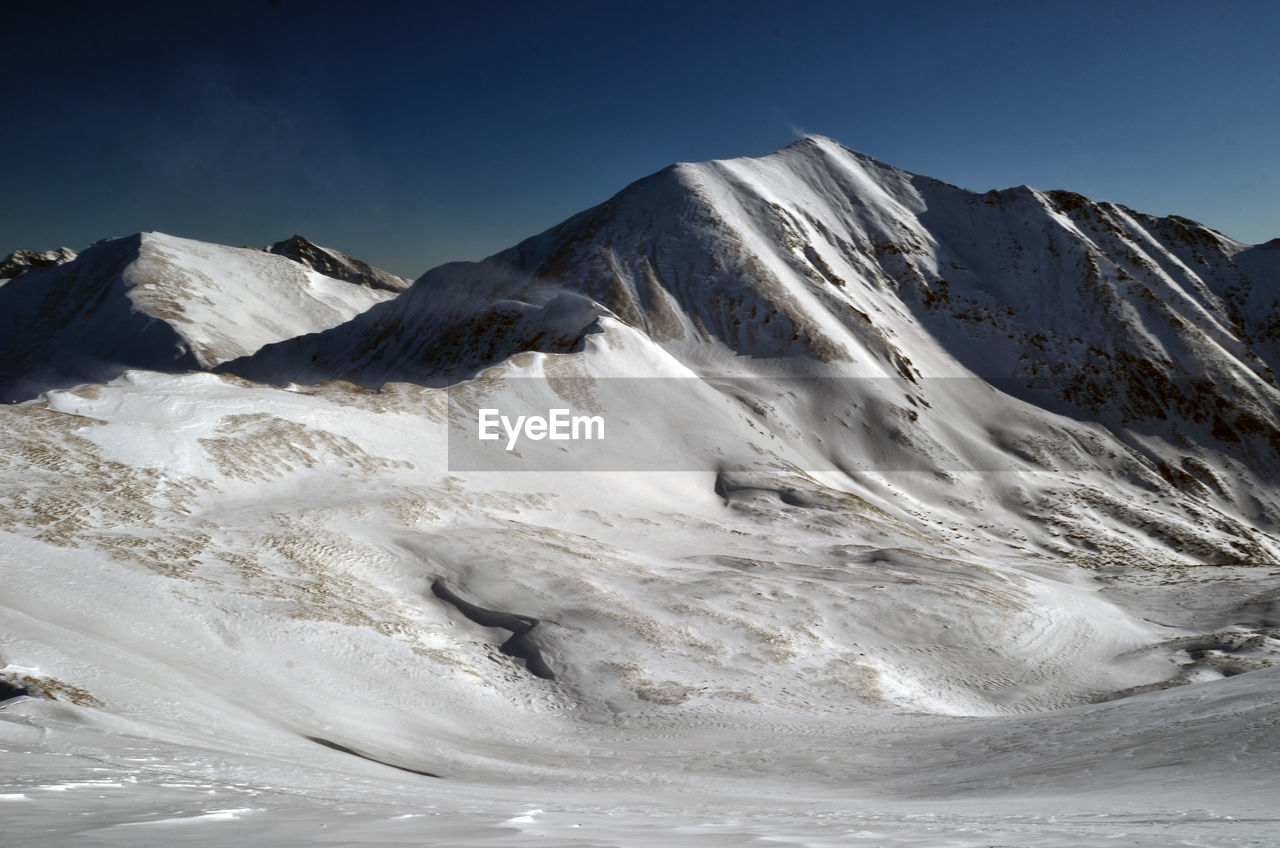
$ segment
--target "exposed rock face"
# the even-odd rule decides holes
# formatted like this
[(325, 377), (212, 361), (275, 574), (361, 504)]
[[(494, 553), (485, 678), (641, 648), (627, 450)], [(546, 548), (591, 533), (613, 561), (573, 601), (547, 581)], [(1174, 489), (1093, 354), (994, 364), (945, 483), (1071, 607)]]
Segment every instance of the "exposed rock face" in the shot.
[(76, 257), (76, 253), (67, 247), (62, 247), (55, 250), (37, 251), (31, 251), (19, 248), (12, 253), (0, 263), (0, 280), (11, 279), (33, 269), (51, 267), (71, 261)]
[(333, 249), (319, 246), (296, 234), (267, 248), (267, 252), (287, 257), (331, 278), (397, 293), (407, 288), (411, 281), (385, 271)]

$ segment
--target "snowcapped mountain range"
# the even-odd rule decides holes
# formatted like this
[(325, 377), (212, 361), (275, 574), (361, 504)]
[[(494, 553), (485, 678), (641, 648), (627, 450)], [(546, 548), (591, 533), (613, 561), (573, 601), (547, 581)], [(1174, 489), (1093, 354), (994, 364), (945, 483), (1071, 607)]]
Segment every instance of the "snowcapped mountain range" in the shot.
[[(341, 815), (352, 840), (457, 845), (422, 826), (445, 823), (477, 845), (515, 829), (570, 844), (652, 844), (639, 821), (672, 821), (663, 840), (727, 814), (741, 836), (819, 841), (865, 830), (880, 844), (920, 844), (915, 809), (927, 801), (942, 817), (925, 828), (1042, 845), (1090, 844), (1107, 827), (1162, 826), (1255, 836), (1271, 829), (1280, 624), (1280, 240), (1249, 247), (1195, 223), (1027, 186), (978, 194), (883, 164), (814, 136), (767, 157), (670, 166), (544, 233), (480, 262), (443, 265), (410, 282), (297, 236), (260, 252), (147, 233), (36, 261), (16, 254), (0, 295), (0, 470), (0, 681), (23, 696), (0, 705), (0, 738), (16, 766), (1, 797), (26, 828), (120, 844), (164, 843), (183, 823), (228, 819), (266, 844), (309, 844)], [(475, 440), (479, 410), (546, 411), (562, 407), (601, 419), (604, 445)], [(74, 785), (108, 787), (73, 803)], [(94, 819), (69, 823), (78, 802)]]

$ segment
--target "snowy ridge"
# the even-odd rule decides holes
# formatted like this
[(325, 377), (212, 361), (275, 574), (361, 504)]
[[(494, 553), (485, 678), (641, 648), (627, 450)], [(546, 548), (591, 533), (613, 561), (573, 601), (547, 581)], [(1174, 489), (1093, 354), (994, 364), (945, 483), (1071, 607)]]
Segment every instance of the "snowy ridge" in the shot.
[(75, 258), (75, 252), (66, 247), (62, 247), (56, 250), (34, 251), (23, 249), (16, 250), (0, 262), (0, 283), (33, 269), (51, 267), (70, 261)]
[[(316, 337), (290, 341), (232, 369), (258, 379), (287, 383), (318, 362), (305, 379), (344, 378), (371, 385), (476, 369), (477, 355), (453, 360), (421, 340), (453, 330), (471, 339), (488, 332), (508, 341), (494, 347), (490, 362), (502, 361), (514, 348), (557, 349), (535, 339), (542, 325), (514, 329), (475, 317), (503, 302), (528, 312), (567, 292), (585, 296), (656, 341), (696, 360), (691, 345), (714, 343), (738, 355), (773, 358), (797, 355), (854, 365), (843, 373), (937, 377), (976, 374), (1045, 389), (1056, 407), (1106, 416), (1112, 425), (1175, 418), (1241, 437), (1275, 428), (1274, 329), (1254, 306), (1273, 307), (1279, 265), (1274, 247), (1248, 248), (1180, 218), (1157, 219), (1062, 192), (1043, 193), (1024, 188), (979, 195), (885, 166), (824, 139), (809, 138), (769, 157), (675, 166), (636, 183), (604, 204), (487, 261), (444, 266), (423, 276), (405, 299)], [(1237, 409), (1229, 422), (1212, 411), (1223, 403)], [(907, 367), (901, 349), (909, 349), (924, 366)], [(581, 333), (592, 324), (586, 315), (573, 323)]]
[(341, 323), (394, 293), (329, 278), (282, 257), (154, 233), (146, 233), (93, 245), (72, 261), (26, 272), (0, 289), (0, 312), (8, 322), (0, 349), (0, 400), (28, 399), (47, 388), (108, 380), (128, 368), (176, 372), (205, 368), (250, 353), (266, 344)]
[[(673, 166), (636, 183), (605, 203), (484, 262), (451, 264), (428, 273), (401, 297), (328, 331), (275, 344), (222, 370), (268, 383), (347, 380), (371, 387), (398, 380), (446, 386), (522, 351), (578, 351), (607, 315), (642, 333), (631, 349), (654, 345), (705, 379), (747, 378), (745, 403), (773, 411), (760, 424), (796, 451), (788, 460), (806, 469), (849, 473), (911, 468), (943, 474), (1001, 469), (1047, 475), (1011, 494), (996, 494), (1000, 521), (1055, 555), (1229, 561), (1274, 556), (1277, 502), (1265, 478), (1280, 469), (1277, 391), (1265, 309), (1278, 284), (1268, 247), (1248, 248), (1180, 218), (1158, 219), (1063, 192), (1040, 192), (1024, 187), (980, 195), (875, 162), (826, 139), (811, 137), (769, 157)], [(961, 477), (946, 486), (906, 484), (925, 513), (950, 512), (948, 488), (969, 488)], [(824, 377), (821, 393), (797, 403), (768, 381)], [(1151, 495), (1173, 490), (1171, 502)]]

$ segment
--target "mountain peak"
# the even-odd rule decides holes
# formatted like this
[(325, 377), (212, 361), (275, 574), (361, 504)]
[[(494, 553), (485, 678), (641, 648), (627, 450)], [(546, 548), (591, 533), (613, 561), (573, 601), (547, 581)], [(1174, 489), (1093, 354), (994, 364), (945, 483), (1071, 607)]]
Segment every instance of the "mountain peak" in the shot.
[(784, 150), (793, 148), (798, 149), (826, 149), (835, 148), (848, 151), (846, 147), (830, 137), (818, 134), (806, 134), (782, 149)]
[(407, 288), (411, 281), (370, 265), (339, 251), (318, 245), (297, 233), (264, 249), (267, 252), (289, 258), (328, 277), (379, 290), (397, 293)]
[(264, 345), (342, 323), (391, 295), (383, 290), (329, 278), (282, 256), (149, 232), (97, 243), (71, 260), (35, 273), (24, 273), (0, 287), (0, 316), (6, 316), (12, 330), (0, 333), (0, 403), (28, 399), (48, 389), (111, 379), (130, 367), (173, 373), (208, 367), (253, 352)]
[(797, 154), (844, 162), (855, 162), (864, 167), (870, 167), (888, 172), (905, 174), (910, 173), (869, 155), (853, 149), (829, 137), (810, 133), (783, 148), (770, 156), (788, 156)]
[[(1007, 380), (1051, 394), (1058, 409), (1082, 411), (1117, 425), (1144, 422), (1151, 433), (1196, 428), (1239, 440), (1280, 423), (1270, 404), (1280, 357), (1269, 306), (1275, 271), (1267, 250), (1250, 253), (1183, 218), (1148, 216), (1066, 191), (1039, 191), (1026, 186), (980, 194), (889, 166), (822, 136), (808, 136), (771, 155), (679, 164), (637, 181), (604, 203), (481, 263), (463, 263), (429, 272), (406, 298), (280, 354), (244, 375), (312, 374), (317, 361), (326, 376), (377, 385), (387, 380), (434, 379), (492, 363), (519, 350), (572, 350), (595, 325), (596, 310), (577, 311), (571, 333), (546, 311), (560, 294), (574, 294), (668, 348), (701, 360), (723, 356), (796, 361), (859, 377), (937, 377), (958, 373)], [(1259, 413), (1224, 417), (1216, 411), (1228, 387)], [(457, 344), (423, 343), (423, 339), (482, 339), (460, 370)]]
[(33, 251), (20, 248), (14, 251), (0, 263), (0, 279), (10, 279), (31, 270), (56, 266), (73, 260), (76, 256), (75, 252), (65, 246), (55, 250)]

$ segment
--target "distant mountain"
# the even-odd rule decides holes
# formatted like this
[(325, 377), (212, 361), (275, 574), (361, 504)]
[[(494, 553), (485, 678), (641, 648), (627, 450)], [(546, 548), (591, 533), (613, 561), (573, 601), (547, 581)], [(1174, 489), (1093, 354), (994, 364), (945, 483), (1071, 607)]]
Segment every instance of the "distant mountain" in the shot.
[(56, 250), (36, 251), (21, 249), (16, 250), (0, 262), (0, 280), (7, 280), (34, 269), (52, 267), (75, 259), (76, 253), (65, 246)]
[(339, 251), (314, 244), (302, 236), (296, 234), (288, 239), (276, 243), (267, 248), (267, 252), (287, 257), (330, 278), (358, 284), (395, 293), (403, 291), (412, 281), (389, 273)]
[(70, 261), (41, 265), (27, 258), (27, 270), (0, 288), (0, 399), (6, 402), (30, 398), (46, 389), (107, 380), (128, 368), (173, 372), (207, 368), (254, 351), (266, 344), (333, 326), (394, 295), (384, 287), (331, 279), (293, 260), (250, 249), (231, 248), (152, 232), (95, 244)]

